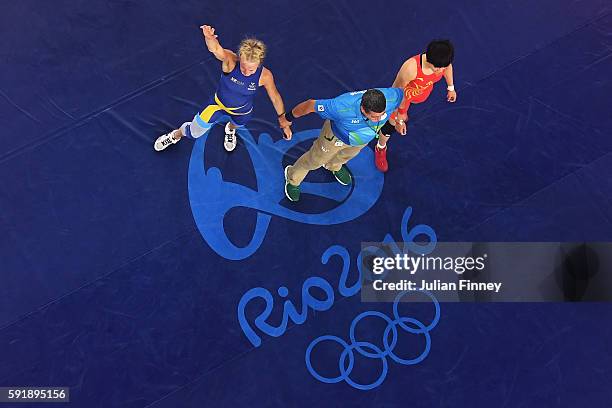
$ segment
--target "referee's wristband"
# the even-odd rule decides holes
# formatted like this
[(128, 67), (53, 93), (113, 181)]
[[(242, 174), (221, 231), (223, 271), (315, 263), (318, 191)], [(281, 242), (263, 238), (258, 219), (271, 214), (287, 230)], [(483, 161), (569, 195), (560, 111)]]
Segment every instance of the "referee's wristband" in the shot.
[(285, 117), (288, 122), (292, 122), (296, 119), (293, 115), (291, 110), (290, 110), (285, 113)]

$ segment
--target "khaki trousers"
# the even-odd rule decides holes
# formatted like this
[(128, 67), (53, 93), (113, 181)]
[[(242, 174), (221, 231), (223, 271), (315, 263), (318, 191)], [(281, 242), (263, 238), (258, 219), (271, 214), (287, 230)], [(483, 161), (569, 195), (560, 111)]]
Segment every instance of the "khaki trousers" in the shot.
[(311, 171), (323, 167), (331, 171), (338, 171), (346, 163), (360, 152), (366, 145), (354, 146), (346, 145), (333, 134), (330, 121), (326, 120), (322, 128), (319, 136), (314, 142), (311, 148), (297, 160), (293, 166), (289, 167), (287, 174), (289, 183), (295, 186), (300, 185), (310, 170)]

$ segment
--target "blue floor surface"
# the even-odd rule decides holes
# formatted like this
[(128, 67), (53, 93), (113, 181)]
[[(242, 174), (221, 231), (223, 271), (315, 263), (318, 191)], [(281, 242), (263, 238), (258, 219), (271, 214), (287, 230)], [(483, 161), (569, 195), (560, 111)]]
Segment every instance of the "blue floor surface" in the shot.
[[(113, 0), (104, 2), (26, 0), (2, 5), (0, 120), (3, 126), (0, 159), (0, 386), (70, 386), (72, 407), (388, 407), (612, 407), (611, 305), (607, 304), (441, 304), (440, 322), (431, 332), (431, 351), (420, 364), (400, 365), (389, 358), (386, 376), (380, 385), (361, 392), (344, 381), (327, 385), (310, 375), (304, 353), (315, 338), (329, 333), (347, 340), (352, 319), (367, 309), (392, 314), (391, 304), (361, 304), (358, 292), (347, 296), (341, 287), (342, 257), (333, 255), (326, 265), (320, 257), (333, 245), (344, 247), (350, 260), (347, 286), (357, 280), (356, 258), (362, 241), (381, 241), (388, 234), (397, 241), (418, 225), (431, 227), (439, 241), (612, 241), (612, 120), (610, 114), (612, 51), (612, 8), (605, 0), (491, 2), (487, 1), (419, 3), (345, 1), (178, 2)], [(254, 120), (240, 134), (241, 144), (230, 156), (222, 150), (223, 126), (215, 126), (199, 145), (186, 140), (159, 154), (152, 150), (153, 139), (194, 116), (215, 89), (221, 64), (207, 51), (198, 26), (215, 25), (222, 45), (234, 49), (245, 34), (255, 34), (269, 45), (267, 64), (288, 107), (308, 98), (329, 98), (350, 90), (390, 86), (403, 60), (421, 51), (432, 38), (450, 38), (456, 46), (455, 73), (458, 102), (446, 104), (443, 84), (437, 86), (427, 103), (411, 107), (408, 135), (390, 141), (390, 171), (383, 176), (375, 170), (370, 147), (354, 162), (355, 188), (340, 189), (323, 170), (309, 176), (309, 192), (298, 204), (289, 204), (282, 194), (282, 169), (306, 149), (323, 122), (314, 114), (295, 123), (294, 130), (303, 143), (281, 141), (274, 111), (263, 90), (257, 94)], [(309, 312), (303, 325), (291, 324), (276, 338), (255, 329), (262, 345), (254, 346), (239, 323), (239, 301), (248, 290), (259, 286), (271, 292), (275, 301), (268, 322), (276, 327), (282, 321), (284, 300), (276, 291), (284, 285), (294, 306), (301, 311), (303, 283), (316, 275), (328, 281), (336, 297), (332, 308)], [(328, 343), (312, 352), (313, 366), (326, 376), (337, 375), (341, 349)], [(357, 357), (351, 377), (358, 383), (374, 382), (381, 372), (382, 359)], [(396, 353), (416, 358), (426, 345), (425, 335), (400, 333)], [(358, 326), (363, 338), (380, 345), (385, 326), (371, 318)], [(431, 304), (401, 305), (404, 313), (428, 323), (433, 316)], [(258, 298), (246, 308), (250, 325), (266, 304)]]

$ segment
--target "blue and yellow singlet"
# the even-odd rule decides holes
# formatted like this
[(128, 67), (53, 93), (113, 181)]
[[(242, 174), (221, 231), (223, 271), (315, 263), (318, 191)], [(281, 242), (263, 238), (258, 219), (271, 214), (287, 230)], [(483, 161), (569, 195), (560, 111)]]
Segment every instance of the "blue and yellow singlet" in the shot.
[(240, 64), (238, 61), (231, 72), (222, 74), (216, 91), (214, 97), (199, 115), (199, 118), (208, 123), (215, 121), (218, 116), (222, 114), (230, 115), (234, 121), (240, 116), (247, 116), (253, 111), (253, 100), (259, 86), (259, 80), (264, 66), (260, 65), (255, 73), (249, 76), (243, 75), (240, 69)]

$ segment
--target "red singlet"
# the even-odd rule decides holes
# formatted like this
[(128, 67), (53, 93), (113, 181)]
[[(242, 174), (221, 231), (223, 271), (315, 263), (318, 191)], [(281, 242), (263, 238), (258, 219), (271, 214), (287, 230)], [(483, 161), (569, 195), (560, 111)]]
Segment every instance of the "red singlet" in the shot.
[(408, 83), (404, 88), (404, 92), (407, 102), (412, 103), (420, 103), (425, 101), (429, 96), (433, 88), (434, 83), (438, 82), (444, 76), (444, 70), (438, 73), (433, 73), (429, 75), (423, 73), (421, 65), (421, 54), (411, 57), (416, 61), (417, 67), (417, 74), (416, 78)]

